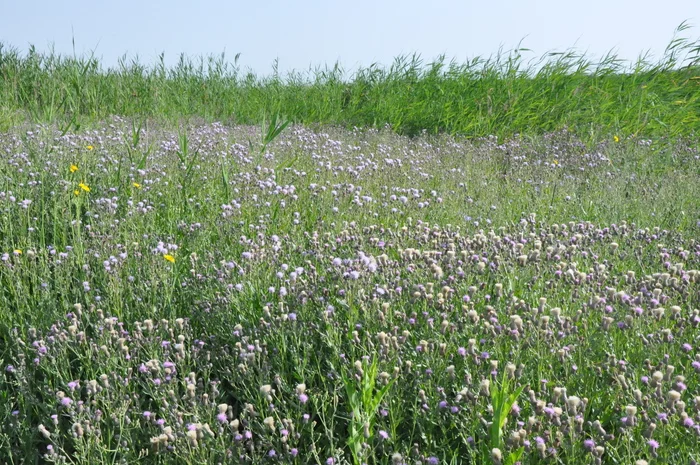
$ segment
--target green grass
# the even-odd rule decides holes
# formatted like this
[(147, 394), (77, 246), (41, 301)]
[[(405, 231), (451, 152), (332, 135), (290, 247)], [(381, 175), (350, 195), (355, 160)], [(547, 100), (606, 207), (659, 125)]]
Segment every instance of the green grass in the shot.
[(245, 77), (221, 58), (194, 64), (184, 59), (174, 68), (123, 63), (117, 70), (102, 70), (97, 60), (0, 50), (0, 374), (0, 464), (60, 463), (443, 464), (684, 464), (700, 461), (700, 149), (698, 138), (698, 43), (679, 37), (656, 65), (641, 61), (628, 73), (613, 55), (596, 64), (570, 52), (526, 68), (520, 54), (463, 64), (423, 66), (417, 58), (400, 59), (388, 70), (370, 66), (346, 80), (339, 67), (306, 76)]
[(527, 59), (531, 51), (519, 48), (487, 58), (477, 57), (465, 63), (447, 62), (442, 56), (427, 64), (417, 55), (399, 57), (387, 68), (375, 64), (348, 75), (339, 64), (306, 72), (260, 77), (240, 71), (237, 55), (231, 64), (224, 55), (193, 59), (182, 56), (175, 67), (166, 67), (163, 58), (151, 66), (124, 57), (115, 68), (104, 69), (95, 57), (69, 57), (31, 50), (24, 56), (10, 46), (0, 46), (0, 127), (7, 128), (28, 117), (37, 122), (58, 122), (75, 127), (116, 115), (138, 118), (149, 117), (174, 121), (190, 117), (241, 124), (257, 124), (270, 115), (283, 114), (296, 123), (341, 125), (348, 128), (390, 125), (399, 134), (446, 133), (475, 137), (491, 135), (536, 134), (568, 128), (588, 143), (612, 135), (648, 137), (697, 135), (700, 119), (700, 42), (681, 35), (690, 28), (685, 22), (678, 27), (663, 56), (652, 62), (645, 55), (630, 64), (611, 53), (595, 61), (573, 50), (543, 55), (540, 59)]
[[(697, 432), (683, 420), (700, 421), (699, 294), (700, 271), (700, 159), (697, 145), (679, 141), (660, 145), (638, 138), (602, 141), (590, 149), (569, 131), (506, 141), (457, 139), (444, 135), (409, 139), (387, 130), (310, 129), (272, 121), (262, 127), (195, 124), (172, 127), (115, 118), (89, 130), (63, 133), (61, 127), (24, 124), (0, 136), (7, 155), (0, 163), (0, 462), (13, 463), (253, 463), (433, 463), (523, 463), (684, 463), (698, 459)], [(626, 427), (620, 420), (636, 407), (637, 413)], [(587, 450), (586, 439), (603, 449)], [(657, 383), (655, 372), (671, 372)], [(671, 389), (681, 394), (670, 406)]]

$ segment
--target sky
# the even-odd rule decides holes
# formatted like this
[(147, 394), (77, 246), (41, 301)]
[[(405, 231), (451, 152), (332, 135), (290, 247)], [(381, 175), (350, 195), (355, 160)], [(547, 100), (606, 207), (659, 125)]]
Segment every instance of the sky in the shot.
[(260, 75), (270, 75), (275, 59), (280, 72), (301, 71), (338, 62), (348, 71), (375, 63), (390, 65), (396, 56), (418, 53), (427, 63), (442, 54), (458, 62), (493, 55), (501, 48), (506, 52), (520, 45), (533, 51), (524, 53), (525, 58), (538, 58), (548, 52), (574, 48), (595, 59), (612, 50), (621, 58), (634, 61), (641, 52), (649, 51), (653, 57), (660, 57), (678, 25), (686, 19), (694, 27), (683, 34), (693, 39), (700, 37), (700, 0), (590, 0), (583, 2), (568, 0), (431, 0), (371, 0), (291, 0), (243, 1), (125, 0), (105, 2), (98, 0), (0, 0), (0, 43), (14, 47), (25, 53), (31, 43), (41, 52), (52, 48), (62, 54), (73, 54), (73, 39), (77, 55), (94, 53), (105, 67), (115, 66), (120, 56), (137, 57), (142, 64), (154, 64), (163, 51), (166, 64), (174, 64), (181, 53), (194, 57), (225, 54), (229, 62), (240, 52), (239, 66)]

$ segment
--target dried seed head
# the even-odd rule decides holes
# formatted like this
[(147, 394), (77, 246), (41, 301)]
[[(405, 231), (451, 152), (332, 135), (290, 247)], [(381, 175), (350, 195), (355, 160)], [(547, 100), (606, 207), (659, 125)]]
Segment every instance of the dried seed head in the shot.
[(566, 402), (568, 410), (570, 414), (575, 415), (579, 406), (581, 402), (580, 398), (576, 396), (569, 396)]

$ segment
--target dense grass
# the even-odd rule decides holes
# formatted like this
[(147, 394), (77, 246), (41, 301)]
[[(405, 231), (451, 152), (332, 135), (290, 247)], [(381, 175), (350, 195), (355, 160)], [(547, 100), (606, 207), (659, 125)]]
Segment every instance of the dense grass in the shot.
[(347, 79), (340, 68), (284, 77), (243, 75), (222, 57), (168, 68), (123, 62), (118, 69), (102, 70), (98, 60), (0, 49), (0, 460), (0, 464), (61, 463), (433, 464), (694, 464), (700, 461), (700, 104), (700, 45), (677, 37), (656, 65), (641, 60), (628, 71), (612, 54), (597, 64), (571, 52), (526, 65), (519, 52), (460, 65), (401, 58), (389, 70), (370, 66)]
[(349, 127), (382, 127), (387, 123), (400, 134), (447, 133), (478, 137), (490, 135), (539, 134), (567, 127), (588, 143), (614, 134), (653, 137), (697, 134), (700, 124), (700, 43), (678, 35), (689, 28), (685, 23), (680, 26), (662, 57), (653, 63), (642, 57), (634, 63), (623, 62), (612, 53), (597, 61), (572, 51), (545, 54), (538, 60), (527, 60), (528, 50), (521, 49), (487, 58), (475, 58), (468, 63), (446, 62), (443, 57), (427, 64), (416, 56), (398, 58), (390, 68), (373, 65), (347, 76), (340, 65), (305, 73), (259, 77), (241, 72), (235, 62), (229, 63), (224, 56), (193, 60), (182, 56), (178, 64), (170, 69), (161, 62), (151, 66), (124, 58), (116, 68), (104, 69), (94, 57), (65, 57), (52, 53), (44, 54), (31, 50), (24, 56), (9, 46), (0, 46), (0, 127), (7, 128), (29, 116), (33, 121), (81, 125), (113, 115), (177, 120), (193, 116), (213, 120), (255, 125), (268, 115), (281, 113), (297, 123), (324, 123)]
[(700, 459), (700, 291), (700, 158), (697, 145), (667, 144), (662, 149), (638, 137), (604, 141), (590, 149), (569, 131), (499, 144), (493, 138), (471, 142), (446, 136), (409, 139), (389, 131), (287, 128), (275, 139), (253, 127), (198, 124), (171, 129), (114, 118), (93, 130), (64, 134), (55, 126), (24, 125), (0, 136), (0, 248), (0, 463), (307, 463), (514, 464), (544, 464), (691, 463)]

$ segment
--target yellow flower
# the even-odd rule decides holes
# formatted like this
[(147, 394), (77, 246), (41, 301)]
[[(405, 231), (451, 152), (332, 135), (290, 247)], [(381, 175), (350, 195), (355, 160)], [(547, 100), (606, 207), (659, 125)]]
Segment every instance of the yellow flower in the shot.
[(73, 191), (74, 195), (77, 196), (80, 194), (80, 191), (76, 189), (76, 190)]
[(89, 151), (91, 151), (95, 148), (91, 145), (87, 145), (89, 146), (86, 146), (86, 149)]
[(169, 254), (166, 254), (163, 256), (165, 260), (171, 263), (174, 263), (175, 261), (175, 257)]
[(139, 188), (142, 186), (138, 183), (136, 182), (133, 182), (133, 186), (138, 189)]
[(14, 254), (19, 255), (23, 254), (22, 253), (22, 250), (20, 249), (15, 249), (14, 252)]
[(75, 173), (80, 168), (74, 164), (73, 163), (70, 167), (70, 171), (71, 173)]
[(553, 164), (555, 165), (559, 165), (559, 164), (558, 160), (554, 159), (556, 160), (553, 160)]
[(80, 188), (81, 189), (86, 192), (90, 192), (90, 190), (91, 190), (89, 186), (82, 182), (78, 184)]
[(620, 141), (620, 139), (616, 134), (613, 138), (613, 139), (615, 143), (619, 143)]

